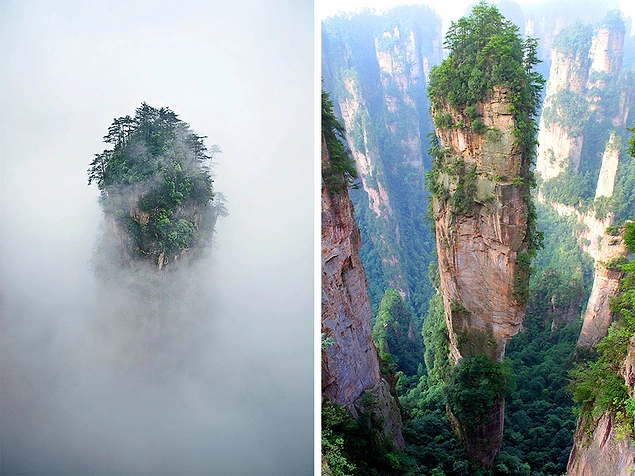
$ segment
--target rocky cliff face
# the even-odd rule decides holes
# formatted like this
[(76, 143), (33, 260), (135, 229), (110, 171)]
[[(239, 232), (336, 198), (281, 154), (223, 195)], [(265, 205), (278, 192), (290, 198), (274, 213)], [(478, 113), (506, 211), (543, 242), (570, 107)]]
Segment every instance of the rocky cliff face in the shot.
[[(569, 460), (567, 470), (567, 476), (603, 476), (607, 475), (624, 476), (631, 476), (635, 468), (635, 442), (629, 435), (624, 436), (616, 423), (614, 414), (604, 412), (595, 423), (595, 428), (590, 436), (583, 428), (586, 422), (579, 421), (575, 437), (574, 444)], [(631, 338), (628, 348), (626, 358), (621, 368), (621, 374), (624, 378), (630, 398), (635, 397), (635, 335)]]
[(440, 61), (442, 56), (441, 21), (427, 6), (411, 6), (387, 11), (381, 16), (366, 14), (325, 20), (323, 32), (323, 67), (325, 88), (331, 91), (347, 132), (348, 145), (356, 162), (364, 193), (351, 194), (361, 226), (369, 232), (362, 259), (372, 256), (373, 262), (367, 264), (374, 277), (371, 298), (377, 306), (384, 289), (395, 288), (408, 304), (432, 293), (426, 274), (433, 242), (425, 216), (418, 208), (424, 199), (424, 177), (429, 158), (426, 153), (428, 140), (425, 135), (432, 130), (426, 94), (427, 77), (432, 66)]
[[(479, 105), (484, 124), (499, 131), (499, 135), (494, 138), (476, 134), (461, 128), (439, 129), (441, 142), (453, 159), (462, 162), (461, 168), (439, 173), (439, 180), (451, 193), (466, 185), (464, 180), (472, 180), (475, 192), (473, 208), (467, 213), (452, 205), (449, 199), (434, 198), (434, 213), (441, 282), (450, 338), (450, 351), (454, 361), (475, 353), (468, 348), (474, 344), (471, 334), (483, 336), (484, 349), (492, 361), (503, 361), (506, 341), (517, 333), (524, 316), (524, 308), (516, 294), (520, 271), (517, 263), (518, 253), (527, 251), (527, 205), (523, 197), (527, 190), (526, 186), (516, 183), (522, 172), (520, 152), (514, 142), (512, 116), (509, 112), (509, 103), (505, 91), (497, 89), (486, 102)], [(457, 112), (449, 110), (457, 124), (462, 119)]]
[(612, 133), (603, 155), (601, 168), (596, 189), (595, 198), (596, 199), (600, 197), (609, 197), (613, 196), (619, 162), (619, 158), (620, 148), (617, 142), (615, 133)]
[[(555, 46), (552, 51), (553, 59), (547, 84), (538, 140), (539, 144), (536, 167), (536, 173), (545, 181), (555, 178), (566, 170), (571, 165), (576, 173), (580, 170), (580, 166), (583, 159), (584, 136), (581, 131), (585, 121), (584, 117), (571, 117), (576, 115), (583, 116), (584, 110), (576, 111), (569, 106), (573, 97), (578, 104), (585, 102), (587, 111), (597, 111), (592, 121), (602, 121), (606, 112), (603, 106), (603, 93), (614, 85), (621, 72), (624, 40), (624, 32), (618, 28), (598, 27), (593, 31), (588, 48), (581, 46), (576, 48), (570, 41), (561, 42), (559, 47)], [(624, 127), (629, 110), (630, 96), (627, 89), (619, 90), (615, 93), (619, 98), (617, 107), (608, 111), (614, 127)]]
[(620, 258), (627, 257), (628, 251), (620, 236), (613, 236), (605, 232), (601, 242), (598, 259), (596, 260), (594, 281), (592, 290), (584, 317), (583, 326), (578, 341), (578, 347), (590, 347), (600, 342), (607, 332), (613, 319), (609, 306), (610, 298), (615, 295), (623, 274), (618, 266), (611, 264)]
[(567, 469), (567, 476), (631, 476), (635, 467), (635, 445), (631, 438), (626, 437), (618, 440), (615, 433), (614, 416), (610, 414), (603, 414), (600, 418), (595, 429), (590, 437), (583, 432), (579, 423)]
[[(483, 123), (489, 130), (488, 134), (475, 134), (467, 127), (437, 128), (441, 146), (448, 152), (444, 163), (438, 163), (437, 187), (440, 191), (434, 195), (433, 207), (442, 293), (450, 342), (449, 346), (451, 361), (455, 362), (484, 353), (493, 363), (504, 359), (506, 342), (519, 331), (525, 312), (521, 289), (528, 278), (528, 270), (519, 265), (528, 248), (528, 204), (524, 198), (529, 192), (524, 178), (528, 172), (522, 162), (521, 152), (513, 137), (514, 124), (507, 91), (497, 88), (476, 108)], [(492, 463), (502, 440), (504, 402), (501, 397), (466, 443), (469, 455), (487, 465)], [(450, 114), (453, 124), (468, 123), (468, 118), (458, 111), (445, 107), (432, 114)], [(464, 199), (456, 199), (462, 194), (468, 194)]]
[[(337, 404), (347, 406), (354, 417), (362, 411), (369, 412), (369, 405), (361, 400), (367, 392), (373, 396), (371, 408), (377, 422), (382, 422), (384, 433), (399, 447), (405, 446), (401, 431), (402, 422), (399, 409), (387, 381), (381, 377), (377, 353), (371, 337), (371, 309), (367, 291), (366, 275), (358, 255), (361, 244), (359, 231), (353, 217), (353, 206), (347, 194), (335, 195), (322, 188), (322, 318), (321, 327), (323, 335), (332, 341), (322, 352), (322, 396)], [(328, 166), (329, 160), (324, 143), (322, 149), (322, 167)]]
[(342, 84), (347, 93), (337, 101), (346, 131), (356, 131), (358, 135), (355, 141), (352, 134), (348, 134), (348, 144), (357, 167), (362, 182), (362, 186), (368, 197), (368, 207), (373, 213), (375, 220), (383, 223), (384, 233), (372, 237), (376, 247), (383, 250), (382, 262), (383, 266), (392, 270), (387, 285), (398, 290), (404, 296), (409, 294), (409, 290), (406, 280), (406, 274), (401, 264), (399, 247), (401, 240), (398, 223), (387, 188), (385, 175), (377, 146), (367, 128), (369, 121), (368, 107), (364, 98), (361, 85), (356, 77), (343, 78)]

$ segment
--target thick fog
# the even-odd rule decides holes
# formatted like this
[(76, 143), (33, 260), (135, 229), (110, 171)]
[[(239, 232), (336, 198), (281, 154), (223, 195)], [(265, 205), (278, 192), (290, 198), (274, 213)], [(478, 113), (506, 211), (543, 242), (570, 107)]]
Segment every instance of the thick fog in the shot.
[[(0, 279), (0, 474), (242, 474), (303, 475), (313, 471), (313, 7), (309, 0), (212, 2), (15, 1), (1, 0), (0, 5)], [(226, 196), (229, 216), (218, 221), (213, 249), (196, 264), (160, 276), (142, 269), (123, 273), (111, 262), (109, 285), (96, 279), (92, 264), (108, 255), (96, 255), (103, 226), (96, 185), (88, 187), (86, 170), (94, 155), (105, 149), (102, 139), (114, 118), (130, 114), (144, 101), (155, 107), (169, 107), (224, 153), (216, 158), (215, 189)]]

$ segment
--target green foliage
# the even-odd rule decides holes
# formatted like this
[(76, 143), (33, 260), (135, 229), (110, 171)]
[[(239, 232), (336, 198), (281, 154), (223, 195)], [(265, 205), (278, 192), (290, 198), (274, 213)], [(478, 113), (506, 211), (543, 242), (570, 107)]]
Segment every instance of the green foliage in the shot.
[(459, 421), (468, 438), (476, 433), (478, 426), (491, 416), (492, 409), (499, 405), (505, 396), (513, 387), (513, 381), (511, 377), (511, 368), (508, 362), (492, 362), (483, 354), (463, 359), (452, 369), (446, 389), (447, 400), (450, 411)]
[(322, 179), (330, 193), (345, 193), (354, 182), (357, 177), (357, 172), (354, 161), (351, 157), (345, 142), (346, 131), (343, 124), (338, 120), (333, 111), (333, 103), (328, 93), (322, 90), (322, 134), (326, 143), (330, 162), (329, 166), (322, 169)]
[(213, 225), (217, 216), (227, 214), (221, 203), (208, 206), (209, 213), (202, 212), (213, 198), (212, 178), (209, 170), (214, 154), (221, 151), (215, 144), (209, 151), (204, 143), (205, 137), (196, 134), (168, 108), (156, 109), (144, 103), (137, 109), (134, 117), (126, 116), (114, 120), (103, 140), (113, 147), (96, 155), (88, 170), (88, 184), (96, 183), (101, 193), (101, 205), (107, 216), (112, 216), (119, 227), (127, 233), (128, 252), (132, 255), (156, 259), (161, 255), (176, 259), (183, 251), (202, 243), (201, 224), (207, 216)]
[(635, 334), (635, 260), (629, 263), (621, 266), (625, 274), (616, 296), (611, 302), (611, 310), (616, 317), (606, 336), (595, 348), (597, 355), (594, 359), (583, 361), (577, 364), (570, 374), (572, 380), (570, 389), (584, 425), (587, 431), (592, 431), (595, 423), (601, 415), (607, 412), (615, 414), (617, 423), (631, 438), (635, 437), (633, 426), (634, 414), (628, 411), (633, 408), (625, 381), (620, 371), (626, 356), (630, 340)]
[(327, 348), (335, 343), (333, 337), (331, 336), (326, 337), (325, 333), (321, 333), (321, 350), (326, 350)]
[(623, 33), (624, 35), (626, 32), (626, 27), (624, 19), (620, 11), (618, 10), (613, 10), (608, 12), (606, 16), (598, 23), (598, 27), (605, 28)]
[(623, 238), (624, 242), (628, 249), (631, 253), (635, 253), (635, 222), (629, 222), (625, 224), (625, 230)]
[(340, 406), (325, 400), (322, 406), (322, 427), (321, 436), (322, 458), (322, 475), (343, 476), (351, 474), (355, 474), (356, 466), (347, 459), (344, 435), (355, 430), (357, 426), (355, 421), (347, 410), (345, 406)]
[(379, 422), (375, 421), (372, 406), (374, 402), (371, 394), (367, 393), (361, 399), (361, 406), (360, 415), (357, 420), (353, 418), (346, 407), (335, 404), (327, 400), (323, 400), (321, 413), (322, 425), (322, 465), (323, 473), (335, 476), (352, 475), (385, 476), (402, 474), (408, 465), (408, 460), (404, 455), (396, 451), (393, 444), (386, 437), (381, 434)]
[(582, 135), (585, 125), (590, 117), (589, 104), (585, 96), (576, 92), (566, 89), (562, 89), (552, 96), (550, 105), (544, 108), (542, 117), (546, 125), (550, 125), (555, 123), (566, 129), (568, 133), (571, 137), (576, 137)]
[(397, 370), (409, 375), (416, 375), (418, 367), (422, 360), (423, 353), (421, 336), (418, 332), (414, 332), (413, 318), (400, 294), (395, 289), (387, 289), (381, 301), (378, 314), (372, 332), (372, 338), (380, 354), (385, 353), (390, 354)]
[(530, 286), (529, 299), (522, 331), (507, 343), (506, 357), (512, 362), (517, 387), (506, 398), (505, 429), (501, 454), (514, 455), (531, 468), (531, 474), (538, 474), (559, 476), (565, 473), (576, 424), (570, 396), (566, 393), (567, 375), (579, 332), (579, 324), (568, 324), (567, 320), (579, 315), (585, 293), (580, 276), (570, 275), (567, 269), (547, 268), (537, 275)]
[(574, 60), (573, 64), (582, 69), (588, 69), (589, 65), (589, 55), (593, 34), (593, 25), (585, 25), (580, 22), (576, 22), (559, 32), (554, 38), (553, 43), (553, 47), (570, 59)]
[(444, 46), (451, 52), (441, 64), (432, 68), (428, 93), (434, 110), (439, 111), (447, 106), (464, 111), (465, 115), (473, 120), (472, 129), (477, 133), (485, 132), (484, 126), (475, 116), (474, 106), (485, 99), (498, 86), (510, 93), (511, 109), (516, 125), (515, 134), (522, 151), (523, 164), (528, 167), (535, 155), (535, 138), (537, 127), (534, 119), (540, 106), (540, 93), (544, 80), (541, 75), (531, 70), (539, 61), (536, 54), (537, 42), (534, 38), (521, 39), (518, 27), (504, 18), (496, 7), (480, 2), (473, 9), (470, 15), (452, 23), (446, 35)]

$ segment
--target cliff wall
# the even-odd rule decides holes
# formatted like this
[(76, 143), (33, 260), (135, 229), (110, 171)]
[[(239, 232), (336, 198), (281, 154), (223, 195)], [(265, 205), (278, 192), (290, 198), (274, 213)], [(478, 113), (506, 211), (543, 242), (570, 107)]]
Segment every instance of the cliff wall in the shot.
[(330, 89), (346, 129), (348, 145), (357, 164), (363, 191), (351, 193), (360, 226), (366, 239), (362, 257), (372, 277), (371, 300), (377, 307), (386, 288), (395, 288), (416, 313), (417, 327), (421, 324), (419, 316), (425, 315), (428, 298), (433, 291), (427, 279), (427, 270), (434, 244), (421, 204), (425, 199), (424, 178), (430, 159), (426, 152), (428, 145), (427, 135), (432, 129), (426, 92), (427, 78), (432, 66), (440, 61), (442, 56), (441, 21), (432, 10), (424, 6), (405, 6), (389, 10), (380, 15), (364, 14), (328, 19), (323, 23), (323, 68), (325, 89)]
[[(552, 179), (566, 171), (568, 166), (572, 166), (574, 173), (580, 172), (582, 160), (596, 160), (593, 156), (583, 157), (585, 125), (589, 122), (602, 122), (608, 113), (614, 127), (624, 128), (630, 107), (630, 96), (628, 88), (624, 89), (617, 81), (621, 74), (624, 38), (624, 32), (617, 28), (598, 27), (593, 30), (588, 48), (572, 44), (573, 40), (583, 42), (580, 31), (572, 40), (560, 41), (560, 46), (554, 46), (552, 53), (553, 59), (549, 73), (538, 139), (539, 143), (536, 166), (536, 174), (545, 181)], [(605, 106), (614, 101), (610, 96), (614, 94), (619, 97), (617, 108)]]
[[(461, 128), (439, 129), (441, 142), (453, 158), (459, 158), (465, 165), (458, 175), (449, 170), (438, 175), (440, 183), (456, 193), (462, 175), (471, 169), (475, 186), (475, 205), (471, 213), (460, 213), (450, 202), (449, 197), (445, 200), (435, 198), (433, 203), (440, 274), (450, 339), (450, 353), (455, 362), (473, 352), (462, 346), (465, 333), (477, 332), (492, 337), (494, 345), (488, 347), (487, 353), (491, 361), (503, 361), (506, 341), (517, 333), (524, 316), (524, 307), (518, 300), (515, 293), (518, 277), (517, 258), (519, 252), (526, 251), (527, 217), (527, 205), (523, 198), (526, 188), (511, 182), (521, 174), (521, 152), (514, 143), (512, 116), (509, 112), (509, 103), (505, 91), (497, 89), (486, 102), (479, 105), (483, 122), (487, 127), (499, 129), (500, 133), (494, 140)], [(457, 112), (448, 110), (457, 124), (462, 119)]]
[[(446, 159), (437, 158), (436, 192), (433, 201), (433, 208), (442, 293), (448, 331), (451, 363), (483, 354), (492, 362), (501, 362), (504, 358), (506, 342), (519, 331), (525, 312), (521, 289), (528, 278), (528, 270), (519, 265), (522, 254), (528, 250), (528, 186), (523, 178), (528, 173), (514, 135), (515, 124), (510, 109), (508, 94), (503, 88), (496, 89), (476, 108), (480, 119), (490, 132), (476, 135), (469, 127), (436, 128), (441, 145), (446, 152)], [(501, 443), (504, 418), (504, 400), (501, 396), (494, 402), (475, 428), (465, 439), (467, 450), (471, 457), (487, 466), (493, 462)], [(452, 116), (452, 124), (469, 124), (469, 119), (460, 111), (444, 106), (432, 114)]]
[(582, 430), (580, 422), (576, 432), (573, 449), (570, 455), (567, 471), (567, 476), (631, 476), (635, 467), (635, 444), (632, 439), (628, 437), (617, 440), (614, 415), (605, 413), (600, 418), (595, 429), (590, 437)]
[[(371, 393), (373, 402), (370, 409), (374, 414), (375, 421), (381, 422), (384, 433), (399, 447), (405, 446), (401, 430), (402, 422), (397, 402), (391, 393), (390, 385), (381, 375), (377, 353), (371, 337), (371, 307), (367, 292), (367, 284), (365, 272), (358, 255), (361, 244), (359, 231), (353, 217), (353, 206), (347, 194), (331, 194), (323, 186), (321, 199), (322, 209), (322, 320), (321, 324), (322, 334), (333, 342), (322, 351), (322, 396), (337, 404), (347, 406), (355, 418), (361, 412), (369, 412), (369, 405), (362, 401), (364, 394)], [(324, 142), (322, 148), (322, 168), (329, 166), (329, 160)]]
[(346, 130), (356, 132), (347, 134), (349, 148), (356, 164), (363, 188), (368, 198), (367, 206), (372, 212), (375, 220), (382, 223), (383, 234), (373, 234), (372, 239), (376, 248), (382, 250), (381, 260), (384, 268), (388, 268), (392, 271), (387, 274), (389, 287), (399, 290), (402, 295), (408, 295), (409, 291), (400, 253), (401, 243), (399, 224), (392, 205), (383, 166), (377, 145), (369, 129), (370, 116), (368, 108), (359, 79), (354, 77), (342, 78), (342, 85), (347, 93), (338, 98), (338, 103)]
[[(616, 415), (605, 411), (594, 423), (594, 429), (590, 435), (583, 428), (589, 423), (581, 419), (578, 423), (578, 428), (575, 435), (574, 444), (569, 460), (567, 470), (567, 476), (603, 476), (607, 475), (624, 476), (631, 476), (635, 468), (635, 442), (631, 436), (625, 435), (619, 424), (616, 424)], [(626, 357), (620, 372), (624, 378), (630, 398), (635, 397), (635, 334), (630, 340)]]
[(613, 236), (605, 232), (600, 246), (598, 259), (596, 261), (593, 288), (587, 306), (581, 331), (577, 345), (581, 347), (590, 347), (600, 342), (607, 332), (613, 319), (609, 306), (610, 298), (615, 295), (621, 280), (623, 273), (619, 267), (611, 264), (617, 259), (627, 257), (628, 251), (620, 236)]

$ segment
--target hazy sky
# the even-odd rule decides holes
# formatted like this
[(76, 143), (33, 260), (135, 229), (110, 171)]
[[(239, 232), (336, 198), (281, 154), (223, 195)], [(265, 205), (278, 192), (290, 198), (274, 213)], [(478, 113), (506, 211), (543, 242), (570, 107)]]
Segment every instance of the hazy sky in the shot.
[[(394, 6), (406, 4), (425, 4), (434, 8), (442, 17), (444, 24), (444, 28), (448, 26), (450, 21), (455, 21), (464, 15), (469, 7), (477, 2), (473, 0), (429, 0), (425, 1), (383, 0), (316, 0), (316, 7), (321, 19), (341, 12), (354, 11), (365, 7), (374, 8), (378, 10), (383, 10)], [(626, 17), (635, 18), (635, 3), (631, 0), (618, 0), (619, 7)], [(554, 0), (516, 0), (520, 4), (527, 4), (546, 3)], [(594, 0), (601, 4), (608, 3), (603, 0)], [(499, 3), (494, 0), (494, 4)], [(610, 3), (615, 3), (614, 0)]]
[[(0, 267), (0, 473), (43, 471), (49, 474), (312, 474), (313, 465), (313, 83), (313, 5), (311, 1), (121, 1), (1, 0), (0, 5)], [(114, 295), (105, 301), (89, 266), (101, 219), (96, 186), (87, 187), (86, 170), (95, 153), (103, 151), (102, 138), (113, 118), (132, 113), (143, 102), (172, 109), (210, 144), (220, 144), (215, 187), (227, 197), (230, 216), (219, 222), (214, 256), (200, 273), (198, 303), (177, 302), (175, 314), (193, 314), (195, 323), (181, 324), (168, 332), (193, 346), (167, 342), (165, 349), (145, 348), (145, 335), (112, 310), (132, 305), (135, 296)], [(179, 370), (161, 372), (161, 365)]]

